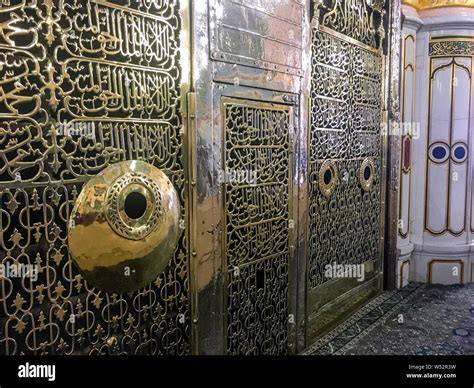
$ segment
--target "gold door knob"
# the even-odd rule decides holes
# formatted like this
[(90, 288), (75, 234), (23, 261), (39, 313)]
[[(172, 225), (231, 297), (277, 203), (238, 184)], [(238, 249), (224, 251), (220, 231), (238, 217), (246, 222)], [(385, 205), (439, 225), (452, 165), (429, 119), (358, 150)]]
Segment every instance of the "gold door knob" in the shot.
[(181, 211), (177, 192), (168, 177), (159, 169), (147, 163), (133, 160), (118, 163), (108, 167), (85, 184), (75, 204), (69, 220), (68, 238), (70, 255), (86, 280), (103, 291), (125, 293), (137, 290), (152, 282), (166, 267), (173, 255), (180, 235), (179, 221)]

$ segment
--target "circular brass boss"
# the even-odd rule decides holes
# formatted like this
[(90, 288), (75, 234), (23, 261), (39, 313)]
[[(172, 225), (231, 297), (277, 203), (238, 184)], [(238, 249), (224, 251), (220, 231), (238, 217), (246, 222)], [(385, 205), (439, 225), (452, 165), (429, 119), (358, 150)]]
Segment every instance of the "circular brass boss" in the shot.
[(319, 178), (318, 176), (319, 184), (319, 188), (322, 194), (327, 198), (331, 196), (335, 189), (338, 181), (338, 170), (336, 164), (331, 160), (327, 160), (323, 162), (319, 171)]
[(109, 166), (85, 184), (75, 204), (69, 220), (68, 238), (70, 255), (86, 281), (104, 291), (123, 293), (135, 291), (151, 283), (165, 269), (173, 255), (180, 235), (179, 222), (181, 211), (177, 192), (169, 179), (162, 171), (151, 165), (140, 161), (126, 161)]

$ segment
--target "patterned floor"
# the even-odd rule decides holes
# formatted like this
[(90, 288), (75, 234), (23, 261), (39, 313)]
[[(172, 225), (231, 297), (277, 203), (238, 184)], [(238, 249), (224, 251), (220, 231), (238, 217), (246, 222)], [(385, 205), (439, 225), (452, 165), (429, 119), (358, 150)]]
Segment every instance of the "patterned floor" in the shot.
[(401, 290), (384, 293), (307, 349), (303, 354), (316, 355), (443, 355), (456, 355), (467, 354), (474, 355), (474, 284), (446, 286), (411, 283)]

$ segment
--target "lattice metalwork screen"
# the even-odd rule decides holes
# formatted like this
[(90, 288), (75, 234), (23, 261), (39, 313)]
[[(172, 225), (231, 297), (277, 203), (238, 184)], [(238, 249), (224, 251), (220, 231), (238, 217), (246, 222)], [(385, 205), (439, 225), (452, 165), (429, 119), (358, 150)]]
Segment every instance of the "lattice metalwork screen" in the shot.
[[(225, 183), (225, 252), (227, 259), (227, 304), (227, 354), (287, 354), (289, 263), (290, 253), (289, 236), (291, 185), (291, 132), (293, 128), (293, 110), (290, 106), (245, 100), (223, 99), (223, 116), (225, 136), (224, 153), (224, 163), (228, 176)], [(233, 180), (231, 173), (246, 172)]]
[[(313, 107), (310, 140), (311, 209), (310, 226), (310, 268), (309, 277), (311, 288), (330, 280), (324, 277), (324, 266), (334, 261), (340, 263), (361, 263), (379, 258), (380, 174), (380, 136), (381, 108), (380, 90), (381, 86), (381, 56), (340, 39), (324, 32), (316, 31), (313, 37), (313, 69), (311, 102)], [(362, 165), (375, 167), (369, 190), (364, 190), (361, 184)], [(334, 181), (334, 190), (329, 194), (320, 189), (331, 185)]]
[[(308, 290), (315, 296), (309, 298), (309, 313), (317, 314), (319, 308), (334, 301), (340, 296), (361, 284), (347, 282), (339, 286), (335, 282), (334, 276), (327, 276), (328, 267), (367, 264), (372, 268), (380, 268), (381, 204), (381, 168), (382, 147), (381, 143), (382, 83), (382, 54), (379, 48), (383, 34), (381, 2), (337, 0), (329, 6), (322, 5), (316, 9), (312, 39), (309, 147), (309, 230)], [(340, 313), (329, 312), (328, 322)], [(324, 290), (320, 287), (331, 282), (331, 286)], [(324, 326), (325, 317), (314, 319), (323, 322), (320, 327)], [(341, 273), (341, 278), (347, 274)]]
[(183, 354), (189, 352), (188, 266), (184, 236), (168, 269), (150, 286), (130, 294), (107, 294), (86, 284), (69, 259), (67, 240), (67, 221), (79, 191), (88, 177), (96, 174), (109, 165), (123, 160), (140, 159), (159, 167), (168, 175), (183, 197), (184, 183), (180, 128), (180, 79), (179, 52), (181, 23), (178, 2), (165, 0), (89, 0), (44, 0), (1, 0), (0, 5), (0, 260), (5, 266), (35, 264), (39, 267), (38, 280), (7, 277), (0, 278), (0, 354), (30, 353), (39, 354), (78, 353), (163, 354)]

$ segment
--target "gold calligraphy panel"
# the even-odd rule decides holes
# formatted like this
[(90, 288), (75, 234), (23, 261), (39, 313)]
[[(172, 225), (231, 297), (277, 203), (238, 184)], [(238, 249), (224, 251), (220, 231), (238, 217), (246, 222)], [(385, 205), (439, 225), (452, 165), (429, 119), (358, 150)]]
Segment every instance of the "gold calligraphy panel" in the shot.
[(384, 16), (386, 12), (385, 6), (386, 0), (333, 0), (329, 1), (314, 1), (314, 5), (316, 9), (316, 17), (321, 25), (339, 33), (356, 41), (376, 48), (380, 48), (385, 36), (384, 20)]
[(69, 258), (67, 240), (68, 218), (83, 183), (110, 164), (133, 159), (143, 160), (163, 170), (175, 185), (183, 202), (184, 190), (180, 105), (181, 92), (180, 45), (181, 20), (178, 2), (166, 0), (76, 0), (0, 0), (0, 262), (7, 268), (36, 265), (37, 279), (2, 276), (0, 282), (0, 354), (84, 354), (184, 354), (189, 352), (188, 264), (184, 233), (176, 253), (165, 272), (152, 284), (137, 292), (126, 294), (108, 294), (89, 286), (79, 274)]
[[(382, 209), (381, 194), (383, 183), (383, 148), (381, 139), (382, 107), (382, 72), (383, 66), (381, 46), (384, 35), (383, 19), (384, 13), (384, 1), (352, 0), (337, 0), (330, 3), (320, 2), (317, 7), (312, 29), (310, 118), (308, 158), (309, 166), (309, 208), (307, 286), (307, 312), (308, 318), (307, 335), (310, 340), (315, 338), (377, 290), (381, 264)], [(346, 272), (333, 276), (332, 269), (337, 268), (358, 268), (365, 275), (357, 279)]]
[(227, 260), (227, 354), (285, 354), (288, 350), (288, 300), (290, 248), (289, 243), (291, 225), (290, 214), (292, 146), (291, 137), (293, 130), (293, 110), (291, 106), (246, 100), (231, 99), (225, 98), (222, 103), (224, 126), (224, 159), (225, 177), (224, 183), (225, 223), (225, 253)]

